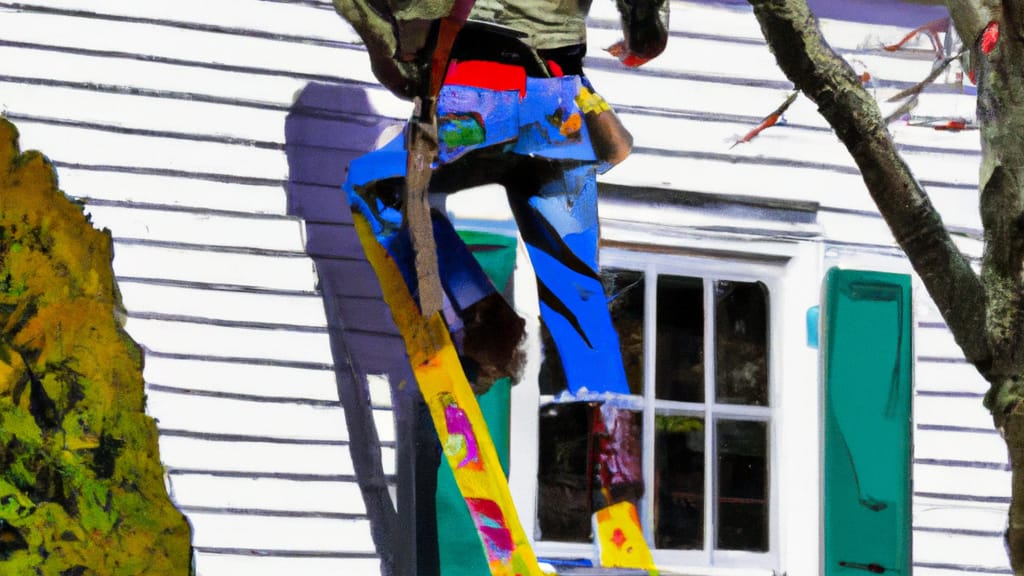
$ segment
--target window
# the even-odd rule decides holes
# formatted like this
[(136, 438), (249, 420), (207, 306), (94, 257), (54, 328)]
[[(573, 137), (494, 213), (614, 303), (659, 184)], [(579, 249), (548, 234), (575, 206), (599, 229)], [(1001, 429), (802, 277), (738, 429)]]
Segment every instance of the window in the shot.
[[(755, 280), (680, 274), (678, 270), (653, 266), (630, 270), (631, 258), (606, 263), (602, 274), (614, 322), (618, 331), (631, 393), (628, 404), (636, 440), (640, 445), (643, 486), (612, 496), (616, 500), (628, 499), (637, 504), (646, 538), (658, 557), (671, 556), (681, 563), (713, 565), (738, 554), (758, 564), (769, 564), (771, 533), (771, 418), (769, 364), (769, 293), (766, 284)], [(595, 463), (599, 443), (594, 434), (598, 403), (560, 403), (554, 400), (565, 385), (556, 357), (547, 354), (541, 370), (536, 537), (540, 541), (591, 543), (590, 514), (606, 505)]]

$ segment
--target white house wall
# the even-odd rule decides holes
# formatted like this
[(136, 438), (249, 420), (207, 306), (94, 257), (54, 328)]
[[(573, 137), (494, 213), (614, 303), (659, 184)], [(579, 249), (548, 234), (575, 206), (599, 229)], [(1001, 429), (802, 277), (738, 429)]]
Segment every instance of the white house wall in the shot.
[[(57, 166), (62, 189), (85, 202), (96, 223), (113, 231), (116, 269), (128, 313), (127, 330), (145, 347), (148, 408), (160, 423), (162, 452), (172, 495), (193, 523), (199, 575), (377, 573), (379, 568), (349, 453), (348, 435), (338, 395), (326, 319), (312, 259), (310, 229), (292, 215), (285, 188), (291, 169), (289, 151), (319, 150), (337, 173), (336, 182), (301, 182), (316, 193), (336, 189), (346, 160), (373, 147), (376, 136), (408, 113), (408, 106), (377, 86), (355, 35), (324, 0), (189, 0), (170, 3), (123, 0), (28, 0), (0, 3), (0, 109), (21, 131), (22, 147), (43, 150)], [(892, 252), (893, 243), (846, 152), (808, 101), (799, 97), (782, 124), (749, 143), (731, 146), (785, 99), (792, 87), (776, 67), (748, 8), (672, 1), (672, 37), (666, 54), (637, 71), (625, 71), (601, 50), (619, 38), (613, 1), (594, 2), (588, 75), (634, 133), (637, 152), (603, 179), (619, 187), (700, 193), (749, 203), (813, 205), (817, 225), (774, 222), (760, 227), (764, 238), (792, 236), (863, 256)], [(916, 574), (1008, 573), (1000, 539), (1010, 487), (1005, 452), (979, 402), (986, 386), (964, 361), (936, 316), (919, 313), (915, 454), (914, 558)], [(980, 256), (976, 199), (978, 144), (976, 131), (944, 132), (893, 123), (891, 132), (967, 253)], [(825, 21), (822, 26), (835, 48), (871, 74), (881, 100), (925, 76), (933, 64), (925, 42), (917, 41), (909, 52), (889, 54), (874, 48), (901, 39), (908, 29)], [(359, 110), (346, 101), (314, 103), (303, 109), (335, 124), (341, 139), (289, 142), (284, 129), (297, 100), (312, 83), (340, 87), (359, 96)], [(948, 92), (925, 95), (916, 113), (973, 116), (973, 98)], [(374, 402), (387, 475), (396, 473), (390, 403), (378, 390)], [(735, 223), (710, 213), (703, 224), (691, 212), (669, 226), (679, 234)], [(601, 208), (611, 231), (629, 239), (621, 226), (630, 206), (615, 201)]]

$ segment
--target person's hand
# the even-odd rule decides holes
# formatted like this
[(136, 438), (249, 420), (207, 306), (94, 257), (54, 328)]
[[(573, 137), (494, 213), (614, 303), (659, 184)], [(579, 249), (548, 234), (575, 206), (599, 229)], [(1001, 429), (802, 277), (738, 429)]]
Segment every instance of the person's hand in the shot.
[(644, 58), (633, 53), (626, 47), (625, 40), (621, 40), (611, 46), (604, 49), (609, 53), (616, 58), (625, 66), (633, 68), (638, 67), (651, 60), (650, 58)]

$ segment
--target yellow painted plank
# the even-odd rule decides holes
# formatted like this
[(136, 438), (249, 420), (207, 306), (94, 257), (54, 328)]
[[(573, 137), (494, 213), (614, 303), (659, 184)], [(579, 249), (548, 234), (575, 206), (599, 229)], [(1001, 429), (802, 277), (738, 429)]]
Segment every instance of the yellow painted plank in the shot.
[(632, 568), (647, 570), (653, 576), (658, 574), (651, 552), (643, 536), (637, 510), (631, 502), (621, 502), (602, 509), (595, 513), (594, 520), (601, 567)]
[(404, 340), (417, 383), (428, 406), (448, 463), (471, 514), (487, 558), (492, 576), (539, 576), (543, 574), (518, 518), (507, 482), (478, 403), (463, 372), (458, 356), (439, 312), (424, 319), (408, 291), (396, 264), (374, 237), (367, 221), (360, 214), (354, 214), (355, 226), (369, 261), (377, 274), (385, 298)]

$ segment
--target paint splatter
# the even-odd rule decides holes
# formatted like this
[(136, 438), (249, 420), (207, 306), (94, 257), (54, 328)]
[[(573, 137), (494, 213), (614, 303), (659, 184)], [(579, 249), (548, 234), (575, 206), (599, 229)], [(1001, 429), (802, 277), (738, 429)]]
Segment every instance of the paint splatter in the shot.
[(510, 558), (514, 549), (514, 545), (511, 533), (506, 525), (504, 516), (498, 504), (491, 500), (476, 498), (467, 498), (466, 503), (483, 539), (488, 560), (499, 560), (504, 561)]
[(445, 444), (446, 454), (453, 455), (464, 454), (463, 458), (458, 465), (459, 468), (468, 468), (476, 470), (482, 470), (483, 466), (479, 453), (476, 437), (469, 419), (464, 410), (457, 405), (453, 399), (448, 399), (444, 402), (444, 415), (449, 437)]
[(567, 138), (578, 134), (582, 126), (582, 116), (577, 112), (573, 112), (562, 124), (560, 128), (560, 133)]
[(477, 112), (456, 114), (447, 114), (439, 119), (439, 139), (449, 148), (455, 148), (465, 146), (471, 146), (484, 143), (486, 139), (486, 135), (483, 120)]
[(983, 32), (981, 40), (981, 50), (983, 54), (989, 54), (994, 50), (999, 38), (999, 23), (996, 21), (991, 21)]

